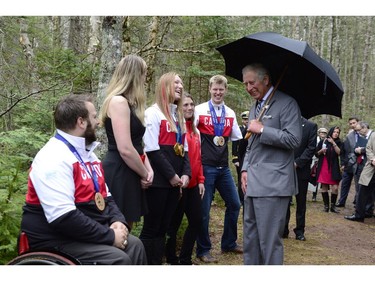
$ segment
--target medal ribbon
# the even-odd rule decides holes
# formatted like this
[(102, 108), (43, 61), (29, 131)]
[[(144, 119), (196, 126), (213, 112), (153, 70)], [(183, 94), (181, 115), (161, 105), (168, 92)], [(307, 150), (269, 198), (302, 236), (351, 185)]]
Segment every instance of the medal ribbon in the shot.
[(78, 152), (75, 147), (71, 144), (62, 136), (60, 134), (56, 133), (55, 136), (57, 139), (65, 143), (71, 151), (76, 157), (80, 163), (82, 167), (84, 167), (86, 171), (91, 177), (94, 183), (95, 191), (98, 192), (100, 191), (97, 174), (96, 174), (95, 170), (92, 166), (91, 161), (90, 164), (92, 172), (93, 173), (91, 173)]
[(222, 106), (222, 110), (220, 120), (220, 124), (219, 122), (213, 105), (212, 104), (211, 99), (208, 103), (211, 115), (212, 121), (213, 123), (215, 136), (222, 136), (223, 134), (225, 122), (225, 108), (223, 104)]
[(175, 122), (177, 130), (176, 137), (176, 142), (180, 144), (182, 144), (182, 135), (181, 128), (178, 121), (177, 117), (177, 113), (175, 111), (174, 116), (174, 118), (173, 118)]
[(182, 144), (182, 137), (181, 128), (178, 122), (176, 122), (177, 131), (178, 131), (176, 135), (176, 141), (180, 144)]

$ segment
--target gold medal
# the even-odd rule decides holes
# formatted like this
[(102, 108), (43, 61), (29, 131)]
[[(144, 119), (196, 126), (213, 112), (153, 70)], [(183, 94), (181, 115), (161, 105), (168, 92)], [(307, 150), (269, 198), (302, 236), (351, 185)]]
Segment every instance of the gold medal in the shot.
[(177, 143), (175, 143), (174, 148), (175, 154), (178, 155), (179, 155), (179, 144)]
[(176, 154), (177, 155), (183, 157), (184, 157), (184, 148), (182, 144), (178, 143), (177, 142), (174, 146), (174, 150)]
[(100, 192), (96, 192), (95, 195), (95, 201), (96, 207), (99, 209), (97, 210), (103, 211), (105, 208), (105, 201), (103, 197)]
[(184, 147), (181, 143), (179, 146), (180, 150), (179, 148), (180, 151), (178, 152), (181, 154), (178, 154), (182, 157), (184, 157)]

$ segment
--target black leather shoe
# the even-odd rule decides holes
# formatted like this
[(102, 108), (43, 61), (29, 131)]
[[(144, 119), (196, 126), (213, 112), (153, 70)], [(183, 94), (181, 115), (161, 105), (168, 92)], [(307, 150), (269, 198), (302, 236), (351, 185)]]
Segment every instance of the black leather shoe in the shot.
[(372, 214), (365, 214), (365, 218), (371, 218), (375, 215)]
[(341, 204), (338, 203), (334, 205), (336, 206), (334, 207), (343, 207), (344, 209), (345, 205), (346, 204), (342, 204), (340, 203)]
[(348, 220), (353, 221), (364, 222), (364, 218), (360, 218), (355, 216), (355, 214), (351, 214), (353, 215), (343, 217)]
[(305, 234), (300, 234), (302, 235), (297, 235), (296, 238), (296, 240), (305, 241), (306, 241), (306, 239), (304, 235)]

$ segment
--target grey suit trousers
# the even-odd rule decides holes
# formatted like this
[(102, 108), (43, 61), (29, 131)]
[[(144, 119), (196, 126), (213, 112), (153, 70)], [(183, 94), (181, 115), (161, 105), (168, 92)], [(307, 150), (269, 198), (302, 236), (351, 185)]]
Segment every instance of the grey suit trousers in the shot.
[(284, 256), (282, 234), (283, 234), (288, 206), (291, 197), (253, 197), (245, 196), (244, 203), (244, 228), (243, 235), (244, 265), (282, 265)]

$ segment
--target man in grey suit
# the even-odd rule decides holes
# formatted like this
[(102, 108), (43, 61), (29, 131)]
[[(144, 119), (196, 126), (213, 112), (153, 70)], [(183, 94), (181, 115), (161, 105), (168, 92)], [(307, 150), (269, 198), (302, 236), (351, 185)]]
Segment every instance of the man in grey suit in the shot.
[[(246, 154), (241, 171), (241, 182), (243, 191), (245, 195), (244, 202), (244, 231), (243, 235), (244, 245), (244, 265), (283, 265), (284, 250), (282, 237), (285, 224), (286, 215), (290, 197), (298, 193), (297, 175), (294, 166), (294, 149), (299, 147), (302, 137), (301, 113), (297, 102), (290, 96), (276, 89), (261, 120), (256, 120), (256, 109), (257, 105), (250, 110), (248, 130), (252, 135), (250, 136)], [(259, 64), (253, 64), (245, 67), (242, 71), (244, 84), (248, 93), (262, 106), (273, 91), (270, 74), (266, 68)]]

